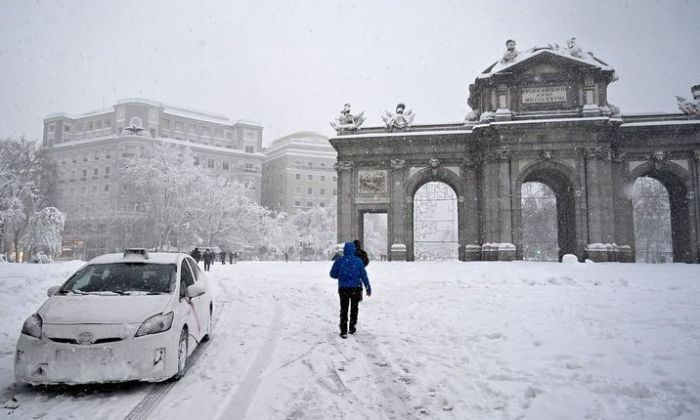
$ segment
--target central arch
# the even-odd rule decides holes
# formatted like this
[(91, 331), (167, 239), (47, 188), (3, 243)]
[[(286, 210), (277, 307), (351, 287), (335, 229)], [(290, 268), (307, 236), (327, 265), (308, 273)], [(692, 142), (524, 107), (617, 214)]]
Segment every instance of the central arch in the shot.
[(516, 243), (517, 259), (523, 259), (522, 195), (522, 187), (525, 182), (536, 182), (544, 184), (553, 191), (556, 201), (557, 227), (558, 258), (560, 262), (564, 254), (576, 254), (581, 260), (583, 256), (577, 244), (576, 225), (576, 200), (575, 191), (577, 190), (576, 179), (570, 168), (556, 162), (547, 161), (536, 163), (524, 169), (516, 181), (514, 194), (515, 224), (514, 235)]
[(465, 258), (464, 248), (466, 235), (465, 230), (464, 184), (459, 175), (449, 169), (442, 167), (437, 168), (425, 168), (412, 175), (405, 184), (404, 192), (406, 199), (406, 204), (405, 230), (407, 237), (406, 243), (407, 261), (415, 261), (414, 214), (414, 197), (419, 188), (430, 182), (440, 182), (445, 184), (453, 190), (457, 198), (458, 238), (458, 259), (464, 262)]

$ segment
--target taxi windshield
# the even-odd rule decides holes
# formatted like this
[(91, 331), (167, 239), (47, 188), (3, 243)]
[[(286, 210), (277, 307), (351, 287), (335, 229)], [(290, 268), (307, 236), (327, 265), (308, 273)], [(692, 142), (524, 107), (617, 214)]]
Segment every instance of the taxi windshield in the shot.
[(86, 266), (74, 274), (62, 287), (57, 293), (66, 294), (70, 293), (79, 294), (152, 294), (170, 293), (175, 289), (176, 275), (176, 264), (128, 263), (113, 263), (111, 264), (98, 264)]

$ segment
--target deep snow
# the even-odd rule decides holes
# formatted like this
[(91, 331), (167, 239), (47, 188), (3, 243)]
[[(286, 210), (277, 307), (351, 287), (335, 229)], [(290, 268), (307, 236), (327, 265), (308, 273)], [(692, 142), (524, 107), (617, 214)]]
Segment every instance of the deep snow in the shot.
[[(330, 418), (587, 419), (698, 419), (700, 410), (700, 265), (509, 263), (372, 263), (367, 267), (374, 293), (361, 304), (358, 333), (346, 340), (338, 338), (336, 282), (327, 276), (331, 263), (260, 263), (216, 264), (210, 274), (218, 291), (217, 320), (213, 342), (200, 352), (186, 377), (176, 384), (145, 414), (157, 419), (234, 418), (326, 419)], [(162, 387), (145, 384), (37, 389), (13, 385), (13, 350), (22, 322), (45, 298), (46, 288), (63, 280), (82, 263), (75, 262), (49, 265), (0, 264), (0, 355), (0, 396), (3, 400), (15, 393), (20, 406), (14, 409), (0, 408), (0, 418), (124, 418), (145, 396)]]

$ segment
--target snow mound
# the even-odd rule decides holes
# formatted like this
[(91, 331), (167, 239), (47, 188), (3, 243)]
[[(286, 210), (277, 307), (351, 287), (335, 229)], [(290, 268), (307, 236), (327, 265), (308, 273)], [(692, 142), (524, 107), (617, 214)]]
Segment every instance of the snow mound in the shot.
[(565, 264), (578, 264), (578, 258), (576, 255), (572, 254), (565, 254), (562, 259), (562, 263)]

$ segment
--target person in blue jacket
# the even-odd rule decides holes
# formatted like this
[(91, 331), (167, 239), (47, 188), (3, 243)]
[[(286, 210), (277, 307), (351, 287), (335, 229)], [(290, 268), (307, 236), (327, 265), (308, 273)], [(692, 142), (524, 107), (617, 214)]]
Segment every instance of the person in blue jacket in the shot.
[[(356, 326), (358, 315), (358, 305), (362, 299), (363, 283), (366, 291), (367, 297), (371, 296), (371, 286), (363, 263), (361, 259), (355, 256), (355, 245), (351, 242), (347, 242), (344, 246), (343, 256), (335, 260), (331, 269), (330, 274), (332, 278), (338, 279), (338, 291), (340, 299), (340, 334), (341, 338), (347, 338), (347, 333), (354, 334), (356, 331)], [(350, 310), (349, 331), (348, 328), (348, 308), (350, 305)]]

